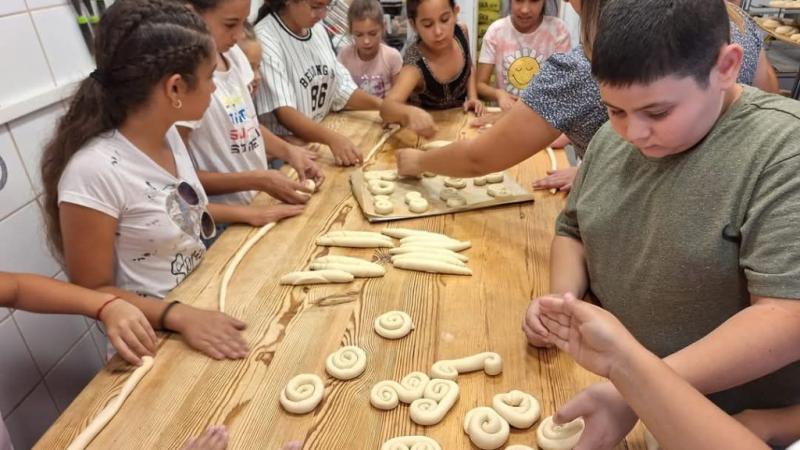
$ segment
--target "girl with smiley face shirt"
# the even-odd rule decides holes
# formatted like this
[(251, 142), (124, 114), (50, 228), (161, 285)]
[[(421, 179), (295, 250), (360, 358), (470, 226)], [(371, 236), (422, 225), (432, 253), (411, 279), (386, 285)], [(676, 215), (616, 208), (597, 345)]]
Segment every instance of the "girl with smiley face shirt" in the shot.
[[(558, 18), (544, 15), (545, 0), (511, 0), (511, 15), (500, 19), (491, 24), (484, 36), (477, 67), (478, 91), (482, 98), (495, 101), (504, 110), (510, 109), (525, 89), (539, 72), (541, 64), (554, 53), (567, 53), (570, 49), (570, 35), (564, 22)], [(492, 87), (489, 83), (493, 69), (495, 74), (496, 86)]]

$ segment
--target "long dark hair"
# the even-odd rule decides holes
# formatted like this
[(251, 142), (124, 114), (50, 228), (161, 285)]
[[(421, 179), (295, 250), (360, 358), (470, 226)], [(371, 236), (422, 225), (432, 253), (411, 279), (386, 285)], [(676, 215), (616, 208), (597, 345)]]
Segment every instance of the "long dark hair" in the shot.
[(63, 242), (60, 226), (58, 202), (58, 185), (64, 169), (74, 154), (93, 138), (122, 124), (131, 112), (142, 106), (147, 100), (158, 82), (168, 75), (180, 74), (191, 88), (196, 85), (195, 73), (202, 62), (212, 56), (213, 42), (202, 19), (184, 5), (170, 0), (117, 0), (106, 12), (101, 22), (95, 49), (97, 70), (89, 77), (82, 81), (70, 104), (68, 112), (60, 119), (54, 136), (44, 149), (41, 166), (44, 189), (44, 207), (48, 236), (54, 255), (60, 258), (63, 253)]
[(259, 22), (271, 13), (279, 13), (283, 9), (286, 4), (288, 0), (263, 0), (262, 6), (259, 7), (255, 23)]

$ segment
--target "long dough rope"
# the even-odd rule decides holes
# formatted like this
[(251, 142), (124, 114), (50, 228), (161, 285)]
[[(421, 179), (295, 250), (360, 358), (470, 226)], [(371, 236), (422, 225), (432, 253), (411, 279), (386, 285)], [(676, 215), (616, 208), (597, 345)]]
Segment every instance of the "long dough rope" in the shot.
[(89, 424), (72, 442), (67, 448), (67, 450), (82, 450), (88, 446), (92, 441), (117, 413), (127, 398), (139, 382), (152, 367), (154, 363), (154, 358), (145, 355), (142, 359), (142, 365), (135, 370), (126, 381), (120, 392)]
[(392, 126), (384, 132), (380, 140), (370, 150), (367, 154), (363, 161), (362, 165), (367, 163), (385, 144), (392, 136), (398, 132), (402, 128), (399, 126)]
[[(554, 171), (558, 170), (558, 166), (555, 154), (552, 148), (548, 146), (546, 149), (546, 152), (548, 156), (550, 163), (550, 171)], [(556, 194), (557, 190), (553, 188), (549, 190), (551, 194)]]

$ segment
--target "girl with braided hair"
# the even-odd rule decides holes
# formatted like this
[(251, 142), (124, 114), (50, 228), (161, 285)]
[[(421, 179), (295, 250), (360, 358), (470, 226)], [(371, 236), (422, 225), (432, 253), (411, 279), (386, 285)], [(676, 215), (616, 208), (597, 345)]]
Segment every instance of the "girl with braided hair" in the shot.
[(174, 301), (167, 304), (153, 299), (162, 299), (197, 267), (206, 251), (201, 238), (212, 238), (215, 228), (207, 198), (174, 123), (183, 120), (198, 120), (203, 116), (215, 88), (212, 78), (216, 62), (214, 42), (202, 20), (184, 5), (168, 0), (118, 0), (107, 12), (100, 26), (95, 50), (97, 69), (82, 81), (42, 158), (46, 221), (51, 245), (73, 283), (118, 296), (139, 308), (152, 326), (182, 334), (188, 345), (216, 359), (245, 357), (249, 349), (241, 334), (246, 324), (219, 312), (204, 310)]

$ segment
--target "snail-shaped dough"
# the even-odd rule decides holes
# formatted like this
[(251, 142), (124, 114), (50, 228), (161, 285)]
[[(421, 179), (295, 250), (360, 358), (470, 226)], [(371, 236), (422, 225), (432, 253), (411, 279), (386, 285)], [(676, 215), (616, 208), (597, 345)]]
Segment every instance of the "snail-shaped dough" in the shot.
[(406, 313), (402, 311), (389, 311), (377, 317), (374, 322), (374, 329), (377, 334), (387, 339), (399, 339), (409, 334), (414, 328), (413, 322), (410, 316)]
[(368, 189), (372, 195), (388, 195), (393, 193), (395, 189), (395, 183), (390, 181), (382, 180), (373, 180), (368, 183)]
[(426, 436), (404, 436), (393, 438), (383, 443), (380, 450), (442, 450), (441, 446), (434, 440)]
[(378, 200), (373, 202), (373, 207), (376, 213), (382, 215), (386, 215), (391, 214), (394, 210), (394, 205), (392, 201), (386, 200)]
[(484, 352), (459, 359), (449, 360), (441, 360), (434, 363), (431, 370), (432, 377), (450, 380), (456, 380), (459, 374), (471, 372), (480, 370), (484, 370), (487, 375), (494, 376), (502, 373), (502, 359), (499, 354), (492, 352)]
[(582, 417), (563, 425), (555, 425), (552, 420), (552, 416), (547, 416), (540, 424), (537, 430), (537, 444), (544, 450), (572, 450), (579, 440), (584, 428), (584, 422)]
[(433, 379), (426, 386), (422, 398), (412, 402), (409, 411), (411, 420), (420, 425), (427, 426), (435, 425), (441, 421), (458, 399), (460, 388), (453, 380)]
[(283, 408), (287, 411), (294, 414), (305, 414), (315, 409), (322, 399), (324, 392), (324, 386), (320, 377), (314, 374), (300, 374), (289, 380), (280, 397), (280, 402)]
[(446, 202), (447, 206), (451, 208), (464, 207), (467, 203), (467, 202), (465, 198), (461, 196), (457, 196), (459, 197), (452, 197), (447, 199)]
[(328, 356), (326, 363), (326, 369), (327, 373), (336, 378), (342, 380), (349, 380), (358, 377), (364, 372), (367, 362), (367, 357), (364, 350), (355, 346), (344, 346)]
[(530, 394), (517, 390), (512, 391), (495, 395), (493, 398), (492, 406), (512, 427), (519, 429), (526, 429), (531, 427), (538, 419), (541, 411), (539, 402)]
[(444, 179), (444, 185), (448, 187), (451, 187), (457, 189), (462, 189), (466, 187), (466, 182), (464, 179), (460, 178), (451, 178), (449, 177)]
[(370, 402), (375, 408), (383, 410), (390, 410), (396, 408), (400, 402), (409, 404), (418, 399), (422, 398), (425, 388), (431, 379), (425, 374), (421, 372), (412, 372), (405, 376), (399, 383), (392, 380), (384, 380), (374, 385), (370, 393)]
[(408, 210), (414, 213), (419, 214), (426, 212), (429, 208), (429, 204), (427, 200), (423, 198), (418, 198), (420, 199), (415, 199), (411, 200), (408, 204)]
[(503, 185), (492, 185), (487, 187), (486, 191), (489, 196), (496, 198), (502, 198), (509, 197), (513, 194)]
[(463, 425), (465, 433), (469, 436), (471, 441), (479, 448), (485, 450), (494, 450), (500, 448), (508, 439), (510, 432), (509, 424), (492, 408), (484, 407), (477, 407), (467, 412)]
[(440, 191), (440, 195), (439, 196), (442, 201), (446, 201), (450, 198), (455, 197), (460, 197), (460, 194), (458, 190), (450, 187), (445, 187)]

